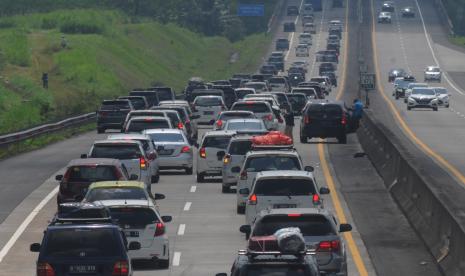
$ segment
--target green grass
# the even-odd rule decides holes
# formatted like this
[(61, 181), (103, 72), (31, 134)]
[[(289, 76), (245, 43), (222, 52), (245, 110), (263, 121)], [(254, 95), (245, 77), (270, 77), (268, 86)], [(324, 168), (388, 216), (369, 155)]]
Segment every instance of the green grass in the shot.
[(454, 37), (450, 37), (451, 42), (459, 46), (465, 47), (465, 36), (452, 36)]
[[(162, 83), (181, 91), (190, 77), (199, 76), (209, 80), (229, 78), (234, 72), (254, 72), (272, 38), (263, 34), (251, 35), (240, 41), (232, 43), (223, 37), (205, 37), (172, 24), (165, 25), (144, 19), (139, 23), (133, 23), (124, 15), (115, 11), (74, 10), (1, 18), (0, 23), (0, 103), (0, 133), (8, 132), (34, 125), (45, 121), (96, 110), (101, 100), (127, 94), (130, 89), (136, 87), (146, 87), (155, 82)], [(49, 72), (49, 90), (40, 89), (42, 72)], [(62, 49), (60, 45), (62, 32), (66, 28), (68, 48)], [(239, 53), (239, 59), (230, 65), (230, 56), (235, 53)]]

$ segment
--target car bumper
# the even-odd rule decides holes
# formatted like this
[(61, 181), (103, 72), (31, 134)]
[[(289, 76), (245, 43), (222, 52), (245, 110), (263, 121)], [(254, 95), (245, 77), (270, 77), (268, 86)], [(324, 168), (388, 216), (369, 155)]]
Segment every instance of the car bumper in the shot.
[(160, 169), (179, 168), (192, 168), (193, 166), (193, 156), (189, 154), (180, 154), (182, 155), (172, 157), (164, 156), (159, 156), (157, 160), (158, 160), (158, 164)]
[(414, 102), (410, 100), (408, 100), (407, 105), (411, 108), (437, 108), (438, 106), (438, 101), (430, 102), (429, 103), (423, 102)]
[[(166, 238), (166, 239), (158, 241), (154, 241), (150, 247), (143, 247), (139, 250), (129, 251), (129, 255), (132, 260), (168, 260), (169, 258), (169, 245), (168, 238)], [(138, 240), (133, 240), (136, 241)]]
[(346, 133), (345, 126), (344, 128), (340, 127), (336, 127), (332, 128), (328, 127), (326, 128), (317, 127), (313, 128), (304, 128), (302, 131), (302, 136), (311, 137), (318, 137), (322, 138), (333, 137), (337, 137), (345, 134)]
[(222, 176), (222, 182), (224, 186), (233, 186), (237, 185), (238, 179), (238, 175), (234, 175), (223, 172), (225, 171), (223, 169)]

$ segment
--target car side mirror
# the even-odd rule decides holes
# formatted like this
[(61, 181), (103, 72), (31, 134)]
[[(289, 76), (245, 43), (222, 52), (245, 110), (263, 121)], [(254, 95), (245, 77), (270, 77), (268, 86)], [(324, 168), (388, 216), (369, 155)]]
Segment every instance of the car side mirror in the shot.
[(341, 232), (348, 232), (352, 230), (352, 226), (349, 224), (341, 224), (340, 223), (339, 232), (343, 233)]
[(231, 172), (235, 173), (239, 173), (241, 169), (239, 166), (236, 166), (231, 168)]
[(129, 180), (130, 180), (134, 181), (139, 179), (138, 175), (134, 174), (131, 174), (129, 178)]
[(313, 172), (314, 171), (314, 167), (310, 166), (306, 166), (305, 165), (304, 170), (308, 172)]
[(251, 226), (249, 225), (243, 225), (241, 226), (240, 226), (239, 230), (242, 234), (243, 233), (247, 235), (250, 235), (251, 231)]
[(328, 194), (330, 193), (330, 189), (326, 187), (321, 187), (319, 191), (320, 194)]
[(217, 156), (218, 160), (222, 160), (225, 155), (225, 151), (219, 151), (218, 153), (217, 151)]
[(163, 194), (155, 193), (154, 195), (154, 199), (157, 200), (162, 200), (166, 198), (167, 197)]
[(63, 177), (63, 175), (56, 175), (55, 178), (56, 181), (62, 181)]
[(85, 159), (89, 157), (88, 156), (87, 154), (81, 154), (80, 157), (81, 159)]
[(141, 248), (141, 244), (138, 242), (133, 242), (135, 241), (131, 242), (130, 241), (128, 248), (128, 250), (132, 251), (135, 250), (140, 250)]
[(161, 218), (163, 222), (167, 223), (172, 221), (172, 216), (162, 216)]
[(248, 195), (250, 192), (248, 188), (244, 188), (239, 190), (239, 194), (244, 195)]
[(39, 243), (34, 243), (30, 245), (30, 251), (33, 252), (40, 252), (41, 246), (41, 244)]

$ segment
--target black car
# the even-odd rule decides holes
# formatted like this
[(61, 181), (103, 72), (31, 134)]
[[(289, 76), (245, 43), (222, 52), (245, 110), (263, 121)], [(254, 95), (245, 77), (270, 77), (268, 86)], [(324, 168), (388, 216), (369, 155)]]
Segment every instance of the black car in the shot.
[(298, 16), (299, 14), (299, 10), (297, 6), (288, 6), (287, 9), (287, 16)]
[(389, 82), (393, 82), (397, 77), (403, 77), (407, 76), (407, 72), (404, 69), (398, 68), (394, 69), (391, 69), (388, 74), (388, 80)]
[(170, 87), (152, 87), (147, 89), (149, 91), (155, 91), (158, 93), (158, 97), (159, 101), (175, 100), (175, 96), (176, 94), (174, 89)]
[(231, 107), (233, 103), (237, 101), (237, 96), (235, 92), (233, 87), (230, 85), (215, 85), (211, 88), (221, 90), (223, 91), (224, 96), (223, 98), (226, 105), (229, 109)]
[(119, 99), (115, 100), (104, 100), (101, 105), (97, 113), (97, 133), (104, 133), (108, 129), (112, 129), (121, 130), (124, 122), (127, 115), (130, 111), (135, 110), (130, 100), (126, 99)]
[(286, 32), (295, 32), (296, 29), (295, 24), (294, 22), (285, 22), (283, 26), (283, 31)]
[(143, 96), (121, 96), (117, 98), (120, 99), (126, 99), (130, 101), (133, 106), (135, 110), (142, 110), (147, 109), (149, 108), (148, 103), (145, 97)]
[(309, 139), (316, 137), (322, 138), (335, 137), (339, 143), (344, 144), (347, 142), (347, 132), (349, 119), (348, 117), (348, 113), (343, 102), (337, 101), (312, 101), (307, 104), (303, 112), (301, 121), (300, 136), (300, 141), (305, 144)]
[(278, 71), (278, 70), (274, 64), (267, 63), (267, 64), (262, 65), (259, 70), (260, 74), (264, 74), (277, 75)]
[(402, 9), (402, 17), (411, 17), (411, 18), (415, 17), (415, 12), (413, 8), (411, 7), (406, 7)]
[(268, 64), (273, 65), (275, 66), (277, 70), (284, 71), (284, 59), (282, 57), (272, 56), (268, 58)]
[(326, 76), (330, 79), (331, 83), (334, 87), (337, 87), (337, 77), (334, 71), (324, 71), (319, 74), (322, 76)]
[(321, 73), (324, 72), (335, 72), (336, 70), (337, 69), (335, 64), (330, 62), (323, 62), (325, 63), (321, 63), (319, 67), (319, 75), (323, 74)]
[(289, 82), (292, 87), (299, 86), (297, 85), (305, 81), (305, 75), (302, 73), (289, 73), (288, 76)]
[[(56, 276), (75, 275), (99, 275), (106, 276), (121, 275), (129, 276), (133, 275), (131, 260), (128, 254), (128, 250), (140, 250), (141, 244), (137, 242), (132, 242), (128, 245), (124, 234), (121, 228), (113, 223), (110, 217), (102, 217), (107, 213), (103, 210), (90, 204), (81, 207), (77, 206), (61, 206), (59, 207), (66, 210), (70, 209), (71, 216), (57, 214), (51, 223), (44, 232), (42, 243), (35, 243), (30, 245), (30, 251), (39, 253), (36, 265), (36, 275), (52, 275)], [(76, 208), (84, 208), (85, 211), (80, 210), (76, 211)]]
[(290, 103), (291, 104), (294, 115), (298, 116), (302, 114), (302, 111), (306, 104), (307, 100), (307, 98), (305, 94), (301, 93), (289, 93), (287, 96)]
[(149, 107), (156, 106), (159, 104), (160, 98), (159, 100), (159, 95), (157, 91), (150, 91), (143, 89), (133, 89), (129, 94), (129, 96), (144, 96), (146, 99), (148, 103)]

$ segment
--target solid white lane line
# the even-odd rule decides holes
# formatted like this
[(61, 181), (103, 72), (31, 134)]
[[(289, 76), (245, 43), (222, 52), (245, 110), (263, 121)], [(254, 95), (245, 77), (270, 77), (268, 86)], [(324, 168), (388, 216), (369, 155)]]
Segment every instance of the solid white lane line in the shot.
[(184, 235), (186, 227), (186, 225), (184, 224), (180, 224), (178, 230), (177, 234), (180, 236)]
[[(326, 2), (322, 2), (323, 7), (322, 8), (319, 30), (317, 41), (314, 49), (315, 49), (315, 54), (319, 49), (321, 40), (323, 29), (323, 25), (325, 17), (325, 8), (324, 3)], [(316, 63), (316, 55), (314, 55), (314, 56), (310, 71), (310, 79), (313, 75)]]
[(36, 216), (51, 199), (56, 196), (57, 192), (58, 192), (59, 186), (58, 186), (50, 192), (33, 210), (26, 218), (21, 224), (8, 241), (5, 245), (0, 252), (0, 263), (3, 261), (4, 257), (8, 254), (9, 250), (13, 247), (15, 243), (29, 225)]
[(192, 203), (193, 202), (186, 202), (184, 207), (183, 210), (185, 211), (189, 211), (191, 207)]
[(180, 265), (181, 253), (182, 252), (174, 252), (173, 260), (172, 262), (172, 266), (178, 266)]
[[(293, 48), (293, 42), (295, 34), (295, 32), (292, 32), (290, 36), (290, 39), (288, 35), (289, 43), (289, 49), (286, 54), (284, 58), (284, 59), (286, 62), (290, 53)], [(299, 7), (299, 14), (296, 18), (294, 22), (297, 30), (297, 24), (300, 16), (300, 12), (302, 8), (303, 4), (304, 1), (302, 0)]]
[[(437, 58), (431, 43), (427, 30), (420, 6), (417, 0), (415, 0), (415, 1), (420, 17), (423, 28), (424, 34), (426, 38), (427, 43), (432, 55), (433, 59), (437, 66), (440, 66), (439, 62)], [(465, 93), (460, 89), (454, 85), (452, 81), (448, 78), (447, 74), (444, 70), (443, 72), (443, 76), (445, 79), (453, 89), (457, 92), (462, 95), (465, 95)]]
[(192, 193), (196, 192), (197, 186), (191, 186), (190, 191)]

